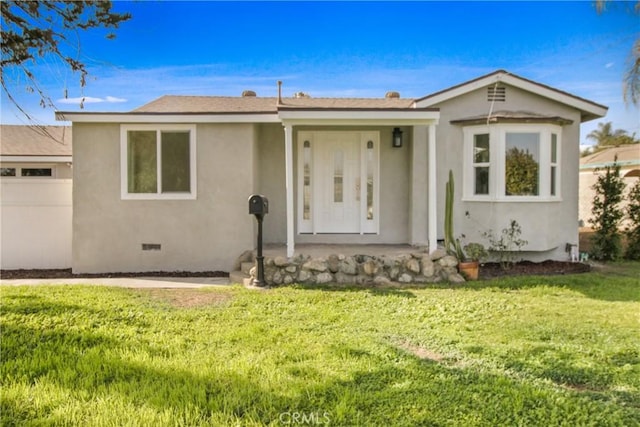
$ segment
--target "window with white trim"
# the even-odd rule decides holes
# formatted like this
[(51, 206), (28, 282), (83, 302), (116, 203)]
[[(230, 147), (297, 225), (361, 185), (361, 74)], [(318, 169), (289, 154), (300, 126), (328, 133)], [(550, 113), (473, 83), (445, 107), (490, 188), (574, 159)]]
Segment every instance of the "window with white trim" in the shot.
[(488, 195), (489, 193), (490, 152), (489, 135), (488, 133), (473, 134), (473, 160), (474, 190), (473, 195)]
[(121, 195), (123, 199), (196, 199), (196, 189), (195, 125), (121, 125)]
[(492, 124), (488, 126), (470, 126), (464, 128), (464, 160), (463, 193), (466, 200), (491, 201), (549, 201), (560, 200), (560, 143), (561, 127), (549, 124)]
[(6, 178), (10, 177), (13, 178), (55, 178), (56, 176), (54, 166), (33, 165), (24, 165), (20, 166), (0, 167), (0, 176)]

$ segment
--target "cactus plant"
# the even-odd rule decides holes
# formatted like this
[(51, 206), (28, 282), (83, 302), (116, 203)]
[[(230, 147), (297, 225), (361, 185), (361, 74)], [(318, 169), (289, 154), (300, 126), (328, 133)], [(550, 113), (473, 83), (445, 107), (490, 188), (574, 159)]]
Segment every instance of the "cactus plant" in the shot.
[(453, 223), (453, 203), (455, 187), (453, 173), (451, 169), (449, 172), (449, 178), (446, 184), (445, 215), (444, 223), (445, 239), (445, 250), (449, 253), (456, 256), (462, 262), (465, 258), (459, 239), (454, 238)]

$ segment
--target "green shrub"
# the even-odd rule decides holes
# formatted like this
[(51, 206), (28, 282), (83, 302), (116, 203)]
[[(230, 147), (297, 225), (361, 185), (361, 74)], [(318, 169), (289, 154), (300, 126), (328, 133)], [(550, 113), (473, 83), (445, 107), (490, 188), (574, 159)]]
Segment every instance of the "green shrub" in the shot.
[[(621, 237), (619, 233), (619, 227), (624, 214), (620, 206), (623, 196), (625, 185), (620, 175), (620, 167), (617, 163), (617, 156), (613, 165), (604, 168), (604, 173), (598, 175), (597, 182), (591, 187), (595, 192), (592, 210), (593, 217), (590, 221), (595, 232), (592, 238), (592, 244), (591, 257), (600, 260), (611, 261), (619, 259), (622, 253)], [(595, 173), (599, 173), (600, 169), (596, 169)]]
[(633, 260), (640, 260), (640, 179), (637, 179), (634, 185), (630, 190), (628, 198), (628, 204), (625, 210), (625, 212), (630, 223), (626, 228), (625, 232), (627, 239), (627, 247), (625, 253), (625, 258)]

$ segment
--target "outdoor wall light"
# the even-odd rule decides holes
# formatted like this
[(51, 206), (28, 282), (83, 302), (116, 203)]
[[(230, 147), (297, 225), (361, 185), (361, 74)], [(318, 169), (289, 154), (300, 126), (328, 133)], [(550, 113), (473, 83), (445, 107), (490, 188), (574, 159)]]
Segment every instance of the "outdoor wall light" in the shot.
[(392, 146), (395, 148), (401, 148), (403, 143), (402, 134), (404, 133), (397, 127), (396, 126), (393, 130), (392, 137)]

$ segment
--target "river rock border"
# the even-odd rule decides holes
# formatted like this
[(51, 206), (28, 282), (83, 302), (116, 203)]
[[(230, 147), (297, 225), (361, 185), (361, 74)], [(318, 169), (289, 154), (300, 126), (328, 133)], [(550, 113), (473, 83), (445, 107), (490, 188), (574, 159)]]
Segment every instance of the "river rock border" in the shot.
[[(392, 256), (380, 256), (358, 255), (348, 256), (340, 254), (332, 254), (325, 258), (314, 258), (310, 256), (300, 255), (290, 258), (281, 256), (264, 258), (264, 277), (267, 285), (285, 285), (294, 283), (311, 284), (326, 284), (330, 283), (345, 284), (389, 284), (396, 282), (405, 284), (412, 283), (436, 283), (440, 282), (461, 283), (466, 280), (456, 271), (458, 262), (455, 257), (448, 255), (442, 250), (437, 250), (430, 255), (422, 252)], [(256, 266), (249, 271), (253, 280), (256, 275)]]

